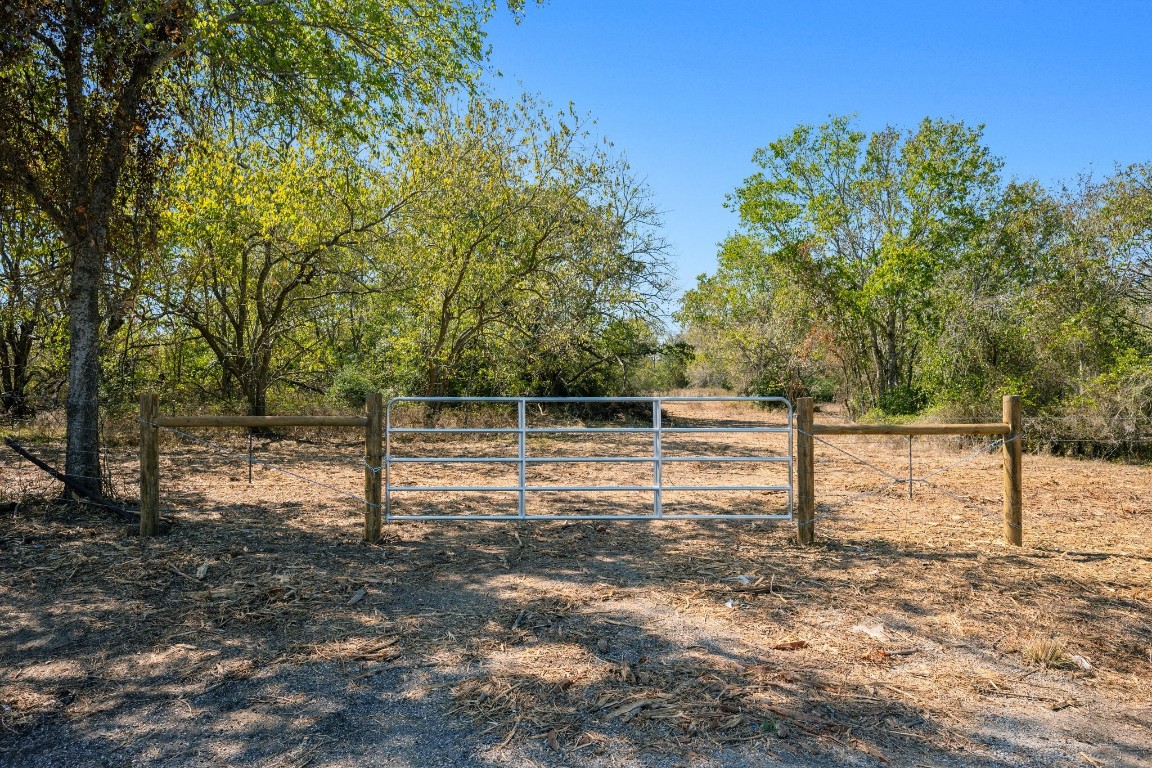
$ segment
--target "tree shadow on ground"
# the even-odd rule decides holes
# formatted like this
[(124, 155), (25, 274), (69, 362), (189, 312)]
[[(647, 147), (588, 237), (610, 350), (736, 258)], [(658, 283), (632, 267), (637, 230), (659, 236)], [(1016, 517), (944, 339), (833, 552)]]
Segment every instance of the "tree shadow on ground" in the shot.
[[(987, 590), (1025, 602), (1061, 586), (1042, 572), (1023, 593), (1015, 560), (980, 554), (908, 549), (883, 540), (832, 542), (815, 549), (796, 548), (786, 527), (757, 524), (413, 524), (391, 531), (381, 547), (361, 545), (357, 517), (318, 514), (313, 508), (228, 504), (184, 492), (172, 534), (156, 541), (134, 538), (91, 511), (28, 508), (7, 526), (1, 549), (3, 726), (0, 747), (8, 765), (263, 765), (557, 765), (879, 765), (879, 761), (974, 766), (1048, 765), (1052, 758), (1021, 736), (1045, 727), (1046, 718), (1006, 711), (994, 736), (982, 740), (965, 731), (965, 712), (938, 713), (916, 695), (885, 684), (898, 668), (922, 663), (950, 640), (939, 624), (925, 629), (911, 619), (949, 614), (963, 593), (879, 600), (861, 614), (870, 589), (855, 572), (878, 564), (894, 579), (913, 579), (922, 563), (954, 569), (957, 588)], [(1143, 642), (1139, 621), (1112, 614), (1098, 594), (1065, 608), (1077, 622), (1105, 613), (1117, 632)], [(1130, 740), (1100, 745), (1115, 766), (1140, 765), (1149, 755), (1146, 741), (1135, 729)], [(881, 616), (895, 638), (882, 646), (851, 631), (850, 623)], [(888, 652), (919, 648), (907, 657)]]
[[(1084, 624), (1104, 617), (1110, 634), (1150, 646), (1147, 622), (1120, 599), (1073, 588), (1072, 575), (1047, 572), (1024, 555), (905, 547), (882, 538), (852, 538), (797, 548), (788, 526), (759, 523), (408, 523), (391, 526), (381, 546), (364, 546), (356, 511), (253, 503), (225, 503), (188, 490), (178, 494), (171, 535), (143, 541), (91, 510), (73, 511), (42, 505), (4, 522), (0, 551), (1, 759), (8, 766), (141, 764), (194, 765), (784, 765), (1050, 765), (1081, 750), (1110, 765), (1137, 766), (1152, 758), (1147, 733), (1137, 720), (1126, 738), (1085, 732), (1073, 752), (1042, 743), (1043, 735), (1085, 706), (1006, 708), (993, 728), (931, 688), (987, 682), (986, 699), (1023, 690), (1005, 683), (1030, 672), (1011, 651), (977, 674), (962, 677), (963, 666), (998, 654), (999, 628), (960, 636), (952, 619), (989, 624), (1061, 608), (1055, 620)], [(1109, 645), (1116, 674), (1148, 673), (1133, 651)], [(1064, 671), (1036, 676), (1065, 691)], [(920, 674), (924, 688), (907, 687)]]

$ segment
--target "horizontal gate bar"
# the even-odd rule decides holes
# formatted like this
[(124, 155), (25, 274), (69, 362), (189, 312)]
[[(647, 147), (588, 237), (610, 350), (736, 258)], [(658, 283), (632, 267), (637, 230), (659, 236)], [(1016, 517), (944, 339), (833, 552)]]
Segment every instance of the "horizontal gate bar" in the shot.
[(514, 515), (423, 515), (391, 514), (389, 520), (432, 521), (457, 521), (502, 522), (527, 520), (546, 521), (609, 521), (613, 520), (636, 521), (683, 520), (710, 520), (717, 519), (740, 520), (791, 520), (791, 515), (787, 513), (771, 514), (665, 514), (659, 517), (650, 514), (640, 515), (538, 515), (529, 513), (524, 516)]
[(772, 462), (790, 463), (791, 458), (783, 456), (671, 456), (663, 456), (661, 460), (665, 462)]
[(527, 428), (523, 430), (513, 427), (471, 428), (411, 428), (393, 427), (389, 430), (394, 434), (400, 433), (466, 434), (471, 433), (508, 434), (535, 433), (539, 434), (560, 433), (587, 433), (591, 432), (604, 433), (651, 433), (655, 429), (651, 427), (622, 427), (600, 428), (582, 427), (550, 428)]
[(402, 433), (467, 434), (485, 433), (492, 434), (519, 434), (521, 430), (514, 427), (506, 428), (411, 428), (389, 427), (389, 432), (393, 434)]
[[(775, 456), (662, 456), (658, 461), (665, 462), (745, 462), (753, 463), (774, 462), (786, 463), (790, 461), (789, 457)], [(525, 457), (524, 462), (530, 463), (655, 463), (657, 458), (640, 457)], [(389, 457), (389, 463), (520, 463), (519, 457), (491, 457), (487, 458), (467, 457)]]
[[(624, 485), (618, 486), (543, 486), (525, 485), (522, 490), (550, 492), (572, 491), (589, 492), (653, 492), (657, 490), (670, 491), (777, 491), (782, 492), (790, 490), (790, 486), (743, 486), (722, 485), (678, 486), (669, 485), (655, 486)], [(424, 492), (516, 492), (521, 490), (521, 486), (413, 486), (391, 485), (391, 491)]]
[[(505, 434), (518, 434), (522, 432), (529, 434), (586, 433), (651, 433), (658, 430), (652, 427), (533, 427), (522, 429), (511, 427), (470, 428), (455, 427), (430, 428), (390, 427), (392, 434), (403, 433), (465, 434), (472, 433)], [(662, 427), (659, 431), (666, 433), (727, 433), (748, 432), (771, 433), (791, 433), (791, 427)]]
[(675, 433), (718, 433), (741, 432), (782, 433), (791, 433), (791, 426), (782, 426), (780, 427), (664, 427), (661, 431), (666, 433), (670, 432)]
[(651, 403), (655, 401), (666, 402), (775, 402), (787, 406), (790, 402), (785, 398), (774, 396), (667, 396), (585, 397), (522, 397), (506, 396), (486, 397), (404, 396), (391, 398), (390, 402), (507, 403), (515, 403), (521, 401), (532, 403), (573, 403), (596, 402), (614, 403), (619, 402)]
[(519, 463), (520, 459), (516, 457), (491, 457), (487, 458), (467, 457), (389, 457), (388, 462), (393, 464), (398, 463)]

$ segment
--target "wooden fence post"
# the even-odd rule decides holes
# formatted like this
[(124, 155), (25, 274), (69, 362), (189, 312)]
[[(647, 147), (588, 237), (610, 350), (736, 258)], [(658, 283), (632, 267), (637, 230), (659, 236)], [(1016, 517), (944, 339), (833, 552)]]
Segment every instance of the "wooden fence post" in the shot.
[(813, 417), (814, 411), (813, 398), (803, 397), (796, 400), (795, 419), (797, 506), (796, 510), (797, 540), (800, 545), (810, 545), (814, 539), (814, 518), (815, 514), (814, 495), (814, 470)]
[(140, 401), (140, 448), (139, 452), (140, 472), (140, 536), (145, 537), (157, 535), (159, 510), (159, 436), (155, 421), (158, 414), (158, 397), (154, 394), (142, 394)]
[(1021, 439), (1022, 425), (1019, 395), (1007, 395), (1003, 397), (1003, 421), (1010, 426), (1010, 432), (1005, 436), (1002, 450), (1004, 471), (1004, 500), (1003, 504), (1004, 530), (1006, 541), (1011, 545), (1022, 546), (1022, 451), (1023, 447)]
[(381, 468), (382, 440), (382, 427), (381, 423), (382, 397), (380, 393), (368, 394), (366, 405), (365, 446), (365, 520), (364, 541), (374, 544), (380, 540), (381, 532), (382, 472)]

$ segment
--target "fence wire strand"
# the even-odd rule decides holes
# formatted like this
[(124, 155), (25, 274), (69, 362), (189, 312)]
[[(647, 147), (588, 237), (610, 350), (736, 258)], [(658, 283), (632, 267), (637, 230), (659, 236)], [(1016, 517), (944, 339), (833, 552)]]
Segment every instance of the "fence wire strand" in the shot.
[[(910, 486), (920, 484), (950, 497), (971, 509), (987, 516), (992, 516), (996, 514), (977, 506), (930, 480), (954, 468), (973, 461), (982, 455), (989, 454), (1001, 447), (1023, 439), (1024, 435), (1020, 433), (1006, 440), (1002, 438), (998, 439), (987, 445), (981, 446), (962, 457), (921, 477), (912, 476), (910, 467), (909, 476), (899, 477), (879, 467), (865, 459), (843, 448), (806, 431), (796, 430), (850, 458), (855, 462), (889, 478), (889, 482), (833, 503), (819, 503), (813, 517), (827, 516), (864, 498), (878, 495), (895, 486)], [(1019, 525), (1006, 521), (1012, 528), (1020, 529)]]
[[(1018, 434), (1007, 440), (999, 439), (988, 445), (981, 446), (962, 457), (921, 477), (910, 476), (900, 477), (833, 443), (803, 430), (796, 430), (801, 433), (889, 479), (886, 483), (833, 503), (819, 503), (813, 517), (825, 517), (864, 498), (878, 495), (892, 487), (921, 484), (955, 500), (968, 508), (989, 516), (995, 514), (975, 505), (971, 502), (935, 483), (931, 479), (1008, 444), (1022, 439), (1024, 434)], [(141, 420), (142, 424), (172, 433), (184, 439), (198, 443), (226, 455), (335, 493), (347, 502), (353, 502), (370, 507), (382, 507), (383, 503), (373, 503), (359, 495), (288, 469), (269, 461), (253, 457), (250, 453), (236, 450), (199, 436), (176, 428), (158, 425), (152, 422)], [(375, 473), (382, 471), (383, 466), (370, 466), (364, 459), (347, 460)]]
[(847, 456), (857, 462), (889, 478), (894, 482), (908, 482), (908, 478), (901, 478), (897, 476), (838, 446), (811, 433), (797, 429), (797, 431)]
[(379, 507), (381, 504), (370, 502), (359, 495), (289, 470), (271, 462), (256, 458), (247, 453), (232, 449), (210, 440), (188, 433), (176, 428), (160, 426), (150, 422), (141, 422), (158, 429), (173, 433), (181, 437), (204, 445), (222, 453), (265, 468), (270, 470), (331, 491), (348, 500), (372, 507)]

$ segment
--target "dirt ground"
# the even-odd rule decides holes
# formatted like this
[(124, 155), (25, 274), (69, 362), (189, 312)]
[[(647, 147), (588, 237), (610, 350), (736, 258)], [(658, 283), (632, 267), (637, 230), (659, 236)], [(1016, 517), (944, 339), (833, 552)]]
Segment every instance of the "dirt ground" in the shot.
[[(256, 464), (249, 486), (245, 459), (175, 434), (164, 435), (161, 467), (166, 535), (146, 540), (102, 510), (53, 505), (51, 483), (9, 451), (0, 460), (0, 765), (9, 766), (631, 766), (1145, 766), (1152, 763), (1152, 469), (1140, 466), (1026, 455), (1024, 548), (1002, 543), (1000, 454), (957, 439), (916, 439), (913, 475), (932, 482), (877, 488), (909, 473), (906, 439), (844, 438), (829, 442), (883, 470), (872, 469), (829, 445), (817, 444), (817, 545), (799, 548), (787, 521), (395, 522), (378, 547), (362, 544), (362, 509), (346, 496), (363, 493), (362, 447), (355, 433), (295, 433), (256, 440), (254, 456), (326, 485), (316, 485)], [(530, 493), (528, 513), (641, 514), (651, 507), (651, 493)], [(667, 456), (779, 454), (788, 449), (783, 435), (687, 433), (665, 439)], [(668, 462), (665, 484), (776, 484), (786, 464)], [(530, 483), (572, 485), (651, 482), (652, 464), (563, 464), (530, 466)], [(397, 493), (394, 513), (480, 514), (515, 510), (515, 494)], [(665, 512), (780, 512), (786, 495), (683, 491), (666, 499)], [(531, 455), (615, 455), (650, 450), (651, 435), (535, 436)], [(389, 482), (500, 484), (517, 465), (395, 466)], [(780, 416), (726, 404), (671, 404), (665, 416), (676, 425), (780, 423)], [(404, 455), (507, 455), (508, 443), (469, 434), (452, 441), (407, 434), (393, 448)], [(136, 477), (135, 452), (110, 450), (111, 475), (128, 496)], [(196, 434), (242, 452), (245, 438), (234, 431)], [(62, 446), (42, 442), (34, 450), (58, 463)]]

